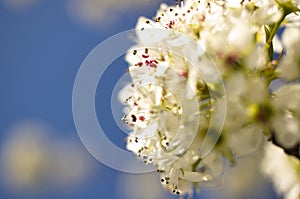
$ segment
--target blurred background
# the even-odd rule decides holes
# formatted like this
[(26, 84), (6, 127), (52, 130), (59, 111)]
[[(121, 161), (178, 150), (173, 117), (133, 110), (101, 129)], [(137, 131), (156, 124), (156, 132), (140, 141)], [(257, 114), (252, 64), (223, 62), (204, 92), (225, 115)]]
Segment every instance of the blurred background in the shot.
[[(145, 16), (150, 18), (154, 15), (162, 0), (121, 0), (117, 1), (101, 0), (0, 0), (0, 7), (0, 117), (0, 199), (32, 198), (49, 199), (105, 198), (116, 199), (167, 199), (177, 198), (162, 190), (157, 174), (134, 175), (118, 172), (103, 165), (91, 156), (81, 143), (75, 129), (72, 114), (72, 90), (76, 74), (83, 60), (94, 47), (107, 38), (122, 31), (134, 28), (139, 16)], [(257, 162), (262, 158), (259, 152), (250, 156), (241, 158), (235, 167), (228, 169), (225, 176), (225, 186), (214, 189), (204, 187), (199, 194), (193, 198), (236, 199), (243, 198), (280, 199), (275, 193), (268, 181), (260, 175)], [(96, 95), (98, 116), (110, 140), (124, 149), (126, 135), (116, 125), (110, 110), (110, 99), (113, 87), (120, 76), (127, 71), (127, 63), (120, 56), (105, 73), (101, 81), (105, 81), (107, 86), (99, 88)], [(164, 2), (173, 4), (175, 1), (168, 0)]]

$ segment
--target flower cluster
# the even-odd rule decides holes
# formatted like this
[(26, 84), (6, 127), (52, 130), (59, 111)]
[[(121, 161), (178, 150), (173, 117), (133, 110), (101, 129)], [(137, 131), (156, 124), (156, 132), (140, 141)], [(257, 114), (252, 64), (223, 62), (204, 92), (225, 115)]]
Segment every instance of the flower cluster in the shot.
[[(126, 58), (132, 80), (120, 93), (120, 99), (127, 107), (123, 120), (132, 130), (127, 141), (127, 148), (138, 156), (147, 164), (154, 164), (161, 175), (161, 184), (171, 192), (179, 195), (192, 194), (194, 186), (220, 183), (224, 158), (233, 164), (236, 157), (245, 155), (254, 151), (265, 142), (264, 136), (274, 144), (283, 148), (285, 152), (299, 159), (300, 141), (300, 86), (299, 82), (300, 72), (300, 51), (299, 47), (300, 37), (300, 2), (291, 0), (267, 0), (239, 1), (188, 0), (176, 2), (174, 6), (162, 4), (153, 20), (142, 17), (137, 22), (137, 45), (130, 50)], [(211, 142), (215, 145), (209, 153), (204, 155), (202, 153), (204, 142)], [(152, 31), (146, 30), (171, 30), (168, 34)], [(176, 33), (184, 34), (189, 40), (182, 37), (173, 38)], [(222, 124), (222, 135), (218, 134), (218, 122)], [(226, 107), (226, 116), (219, 111), (220, 107)], [(160, 43), (161, 47), (153, 48), (153, 43)], [(226, 95), (219, 91), (223, 85)], [(212, 122), (213, 114), (217, 119)], [(224, 116), (224, 126), (221, 120)], [(191, 39), (195, 45), (190, 44)]]

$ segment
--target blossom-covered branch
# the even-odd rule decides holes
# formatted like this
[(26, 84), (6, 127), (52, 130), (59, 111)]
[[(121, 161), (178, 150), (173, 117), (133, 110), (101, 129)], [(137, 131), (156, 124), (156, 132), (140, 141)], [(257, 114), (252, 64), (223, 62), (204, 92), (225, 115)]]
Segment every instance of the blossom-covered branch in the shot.
[[(133, 83), (124, 88), (120, 94), (120, 98), (128, 107), (125, 112), (124, 122), (130, 126), (132, 131), (127, 140), (127, 148), (142, 158), (146, 164), (154, 164), (161, 175), (161, 184), (171, 192), (179, 195), (192, 194), (194, 186), (213, 184), (218, 184), (221, 180), (224, 158), (233, 164), (236, 158), (253, 152), (268, 139), (288, 153), (299, 159), (300, 129), (300, 86), (299, 82), (300, 72), (300, 1), (280, 0), (230, 1), (188, 0), (177, 2), (172, 6), (162, 4), (153, 20), (141, 17), (138, 21), (137, 28), (138, 32), (137, 45), (132, 48), (126, 58), (130, 66), (129, 71)], [(148, 29), (165, 29), (183, 33), (206, 51), (205, 55), (195, 46), (187, 46), (184, 39), (172, 40), (172, 34), (167, 35), (143, 34), (141, 32)], [(220, 118), (222, 114), (218, 115), (219, 107), (227, 106), (225, 121), (220, 138), (218, 133), (206, 134), (209, 129), (217, 129), (216, 125), (210, 120), (213, 114)], [(218, 141), (208, 155), (202, 157), (201, 152), (204, 141), (213, 142), (216, 136)], [(215, 98), (210, 95), (218, 90), (220, 85), (225, 85), (226, 95)], [(181, 57), (179, 52), (195, 55), (195, 63), (190, 63), (186, 57)], [(161, 41), (165, 45), (166, 49), (147, 47), (154, 42)], [(217, 67), (217, 72), (212, 66), (211, 59)], [(216, 75), (219, 71), (221, 78)], [(196, 132), (195, 138), (191, 133)]]

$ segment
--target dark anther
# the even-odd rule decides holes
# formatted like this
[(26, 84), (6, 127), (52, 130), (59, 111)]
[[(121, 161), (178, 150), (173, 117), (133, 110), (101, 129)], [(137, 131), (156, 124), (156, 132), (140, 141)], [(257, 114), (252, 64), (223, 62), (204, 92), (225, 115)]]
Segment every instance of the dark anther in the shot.
[(137, 119), (135, 115), (131, 115), (132, 121), (135, 122), (136, 122)]

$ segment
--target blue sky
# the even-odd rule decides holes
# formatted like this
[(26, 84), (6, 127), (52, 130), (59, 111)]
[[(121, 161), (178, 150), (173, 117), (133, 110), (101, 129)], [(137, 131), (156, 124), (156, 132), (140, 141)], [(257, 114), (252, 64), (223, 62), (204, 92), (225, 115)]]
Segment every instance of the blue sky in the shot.
[[(30, 8), (22, 10), (9, 9), (0, 2), (0, 91), (1, 95), (0, 112), (0, 131), (2, 145), (7, 135), (7, 131), (16, 123), (29, 119), (40, 120), (52, 127), (58, 136), (66, 137), (80, 144), (80, 140), (77, 136), (72, 114), (72, 90), (76, 74), (82, 62), (89, 52), (103, 40), (115, 34), (128, 29), (134, 28), (137, 18), (142, 15), (150, 17), (154, 15), (159, 4), (157, 0), (149, 7), (137, 9), (133, 6), (130, 10), (111, 14), (120, 16), (113, 24), (107, 25), (102, 24), (92, 27), (83, 24), (71, 18), (67, 13), (65, 7), (65, 1), (51, 0), (43, 0)], [(67, 199), (92, 198), (103, 198), (119, 199), (120, 197), (115, 190), (117, 180), (119, 172), (104, 166), (98, 162), (80, 145), (92, 163), (94, 168), (92, 177), (83, 182), (79, 187), (64, 191), (52, 190), (46, 194), (30, 195), (20, 195), (6, 190), (4, 186), (0, 186), (0, 198), (6, 199), (23, 198)], [(121, 58), (114, 62), (105, 76), (108, 86), (96, 94), (97, 106), (101, 106), (103, 100), (104, 104), (108, 103), (112, 87), (127, 68), (126, 63)], [(98, 115), (108, 115), (100, 122), (105, 123), (105, 128), (114, 133), (108, 135), (112, 142), (124, 147), (123, 139), (125, 136), (113, 122), (110, 110), (106, 109)], [(274, 198), (274, 192), (268, 190), (264, 197)], [(206, 192), (198, 197), (205, 198)]]

